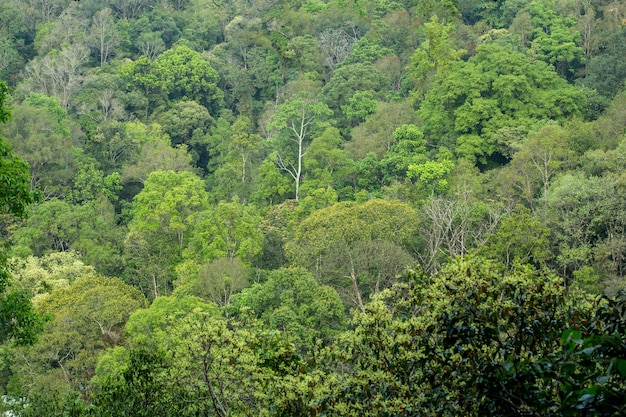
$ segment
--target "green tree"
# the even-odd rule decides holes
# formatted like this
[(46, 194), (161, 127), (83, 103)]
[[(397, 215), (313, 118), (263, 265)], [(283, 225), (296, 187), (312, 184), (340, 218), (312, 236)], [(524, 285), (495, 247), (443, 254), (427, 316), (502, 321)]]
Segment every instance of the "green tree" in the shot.
[[(136, 153), (121, 170), (122, 182), (126, 184), (138, 183), (143, 184), (151, 172), (159, 170), (180, 172), (193, 171), (192, 158), (185, 145), (181, 144), (172, 147), (171, 141), (158, 124), (145, 125), (140, 122), (127, 123), (125, 130), (125, 140), (120, 140), (119, 145), (123, 145), (126, 140), (132, 140)], [(121, 148), (119, 152), (124, 152)]]
[(541, 226), (540, 222), (532, 217), (529, 210), (522, 206), (518, 206), (514, 212), (502, 219), (495, 233), (488, 237), (486, 244), (478, 249), (479, 253), (488, 258), (496, 260), (509, 271), (516, 263), (529, 263), (542, 268), (551, 257), (549, 242), (550, 229)]
[(197, 214), (197, 219), (188, 244), (183, 254), (185, 258), (203, 262), (211, 261), (223, 258), (232, 259), (237, 258), (246, 263), (250, 263), (255, 256), (261, 251), (263, 243), (263, 236), (258, 227), (261, 217), (253, 205), (244, 205), (236, 200), (230, 202), (221, 201), (216, 206)]
[(362, 204), (340, 203), (315, 211), (298, 225), (294, 239), (288, 246), (288, 252), (295, 264), (309, 269), (320, 283), (330, 285), (340, 293), (345, 304), (363, 309), (369, 296), (392, 285), (398, 275), (413, 263), (413, 258), (406, 252), (412, 250), (412, 238), (417, 229), (417, 216), (414, 210), (405, 204), (395, 201), (371, 200)]
[[(33, 309), (29, 299), (30, 297), (28, 292), (12, 288), (6, 262), (5, 244), (3, 240), (0, 250), (0, 343), (8, 341), (14, 341), (18, 343), (32, 343), (40, 324), (40, 319)], [(13, 151), (11, 147), (1, 135), (0, 137), (0, 213), (21, 216), (25, 215), (28, 205), (34, 202), (34, 195), (31, 190), (30, 185), (31, 180), (28, 165)], [(0, 124), (9, 120), (10, 114), (5, 104), (7, 99), (7, 86), (0, 80)]]
[(147, 137), (152, 136), (158, 136), (163, 134), (155, 129), (156, 125), (147, 126), (140, 122), (129, 122), (125, 123), (117, 120), (98, 120), (97, 126), (89, 131), (83, 147), (85, 154), (97, 160), (101, 168), (106, 175), (116, 172), (121, 172), (124, 165), (132, 164), (138, 158), (142, 142), (147, 141)]
[(219, 76), (209, 63), (197, 52), (184, 45), (177, 45), (157, 57), (153, 62), (144, 57), (128, 64), (121, 69), (121, 75), (127, 80), (129, 88), (141, 91), (149, 100), (151, 106), (146, 109), (146, 116), (157, 105), (178, 101), (186, 101), (193, 100), (207, 108), (210, 113), (216, 114), (219, 109), (219, 102), (223, 98), (223, 94), (217, 86)]
[(391, 103), (379, 102), (375, 113), (368, 117), (366, 121), (353, 129), (351, 133), (352, 139), (345, 143), (345, 148), (351, 158), (355, 160), (359, 160), (364, 158), (371, 152), (375, 153), (378, 159), (382, 159), (384, 156), (394, 144), (394, 131), (402, 125), (417, 122), (415, 112), (408, 103)]
[(288, 356), (294, 354), (288, 343), (280, 343), (280, 338), (267, 334), (255, 333), (221, 317), (215, 305), (205, 303), (194, 297), (173, 298), (160, 296), (148, 309), (138, 311), (130, 318), (126, 330), (129, 335), (129, 352), (112, 350), (101, 360), (95, 380), (99, 390), (93, 401), (99, 415), (120, 416), (122, 410), (138, 416), (158, 415), (167, 416), (191, 416), (208, 412), (221, 417), (261, 413), (267, 409), (270, 394), (268, 390), (277, 379), (272, 375), (271, 361), (288, 362)]
[(108, 347), (122, 343), (122, 329), (127, 319), (134, 310), (145, 306), (145, 299), (137, 289), (123, 283), (120, 279), (103, 277), (94, 275), (88, 275), (80, 278), (67, 287), (57, 289), (38, 302), (38, 308), (51, 318), (37, 343), (30, 347), (14, 350), (11, 368), (12, 374), (8, 390), (13, 397), (26, 399), (25, 403), (18, 405), (24, 408), (27, 415), (52, 415), (56, 410), (47, 409), (48, 404), (57, 396), (69, 395), (86, 398), (88, 394), (86, 389), (95, 369), (98, 355)]
[(522, 144), (520, 150), (514, 154), (510, 164), (499, 173), (502, 183), (501, 192), (503, 197), (507, 198), (518, 199), (531, 208), (535, 208), (537, 199), (547, 193), (551, 182), (558, 173), (574, 165), (574, 155), (568, 142), (567, 136), (573, 136), (565, 129), (553, 124), (547, 124), (537, 131), (530, 134), (526, 141)]
[(613, 176), (597, 177), (588, 177), (578, 171), (562, 175), (549, 190), (545, 197), (545, 210), (541, 212), (542, 223), (549, 228), (556, 254), (557, 267), (566, 278), (570, 277), (574, 271), (594, 264), (594, 259), (606, 262), (605, 266), (609, 266), (605, 272), (607, 278), (611, 276), (622, 277), (624, 272), (624, 259), (620, 249), (626, 240), (623, 232), (624, 216), (623, 192), (620, 183)]
[(0, 79), (4, 80), (8, 80), (9, 85), (15, 84), (18, 73), (23, 68), (24, 60), (24, 47), (28, 37), (28, 31), (24, 17), (17, 4), (7, 4), (0, 13), (0, 29), (3, 39), (0, 43)]
[(334, 113), (338, 128), (344, 129), (349, 125), (345, 117), (342, 113), (342, 109), (348, 105), (350, 98), (359, 92), (370, 91), (379, 94), (383, 86), (384, 81), (384, 77), (373, 64), (360, 63), (356, 63), (339, 67), (334, 73), (332, 78), (326, 83), (322, 90), (322, 96), (324, 101)]
[(428, 22), (424, 23), (424, 28), (427, 38), (413, 54), (411, 58), (411, 63), (409, 67), (409, 74), (416, 87), (414, 94), (414, 98), (418, 100), (422, 99), (427, 91), (432, 87), (435, 77), (444, 72), (450, 63), (457, 62), (466, 51), (456, 48), (454, 44), (456, 33), (455, 27), (452, 23), (442, 24), (437, 17), (433, 15)]
[(374, 98), (373, 92), (369, 91), (358, 91), (349, 99), (347, 104), (341, 109), (352, 126), (364, 121), (370, 115), (375, 112), (377, 106), (377, 102)]
[(308, 149), (304, 159), (304, 168), (307, 174), (303, 182), (303, 189), (307, 191), (307, 194), (316, 189), (322, 189), (330, 187), (337, 190), (341, 194), (350, 192), (348, 189), (349, 179), (354, 176), (354, 165), (347, 155), (347, 153), (341, 146), (343, 143), (339, 130), (333, 127), (328, 127), (319, 135), (314, 137)]
[(457, 155), (486, 165), (489, 157), (497, 150), (494, 136), (501, 128), (522, 127), (528, 131), (538, 122), (545, 119), (561, 120), (570, 116), (580, 114), (584, 104), (584, 98), (581, 92), (569, 85), (544, 63), (533, 61), (522, 53), (515, 52), (497, 43), (479, 45), (476, 55), (465, 62), (450, 63), (448, 70), (436, 78), (433, 88), (427, 92), (418, 113), (423, 119), (423, 129), (428, 142), (455, 148)]
[(329, 397), (323, 399), (324, 408), (329, 414), (378, 416), (389, 415), (522, 415), (528, 413), (544, 414), (560, 404), (560, 384), (543, 383), (551, 380), (551, 359), (561, 351), (561, 335), (575, 321), (591, 317), (592, 301), (575, 294), (567, 294), (558, 277), (540, 273), (530, 268), (517, 269), (502, 275), (490, 263), (478, 258), (452, 261), (441, 274), (428, 277), (419, 272), (408, 274), (409, 282), (397, 285), (381, 294), (353, 319), (354, 331), (339, 339), (329, 358), (335, 366), (349, 365)]
[(426, 142), (421, 131), (417, 126), (409, 124), (405, 124), (395, 129), (393, 133), (393, 139), (394, 143), (390, 148), (387, 154), (381, 161), (389, 181), (393, 178), (402, 180), (406, 177), (411, 166), (420, 164), (426, 162)]
[(336, 291), (330, 287), (318, 284), (310, 273), (302, 268), (283, 268), (269, 273), (266, 281), (245, 289), (233, 297), (231, 307), (228, 309), (238, 315), (246, 315), (249, 311), (270, 329), (278, 330), (295, 343), (300, 350), (306, 350), (315, 345), (316, 339), (320, 339), (327, 343), (331, 341), (335, 334), (343, 328), (345, 319), (344, 314), (344, 307)]
[(176, 267), (178, 277), (175, 283), (175, 288), (174, 295), (178, 296), (185, 295), (192, 295), (217, 304), (221, 306), (226, 306), (230, 304), (232, 296), (250, 285), (252, 270), (243, 262), (238, 258), (221, 258), (201, 265), (196, 264), (194, 261), (185, 261)]
[(580, 45), (580, 32), (576, 30), (576, 20), (571, 17), (560, 14), (549, 1), (533, 1), (528, 4), (527, 9), (530, 16), (533, 29), (530, 51), (546, 62), (554, 66), (558, 73), (564, 77), (570, 76), (571, 72), (584, 63), (584, 52)]
[(180, 261), (183, 250), (192, 236), (198, 215), (208, 208), (208, 197), (201, 179), (191, 172), (154, 171), (146, 179), (143, 190), (135, 196), (132, 209), (133, 217), (129, 224), (129, 230), (125, 243), (128, 266), (126, 273), (132, 275), (128, 277), (141, 288), (146, 294), (150, 294), (155, 298), (170, 291), (173, 277), (173, 266)]
[(93, 267), (83, 263), (77, 253), (72, 251), (66, 252), (56, 252), (45, 255), (41, 257), (30, 256), (26, 258), (12, 258), (9, 260), (10, 264), (11, 274), (17, 286), (26, 289), (34, 294), (33, 301), (36, 302), (40, 300), (56, 289), (67, 287), (80, 277), (95, 275), (96, 273)]
[(122, 243), (125, 231), (116, 224), (114, 205), (105, 198), (90, 201), (80, 205), (73, 205), (67, 202), (54, 199), (45, 202), (33, 207), (31, 215), (22, 228), (16, 231), (12, 239), (14, 244), (13, 253), (19, 256), (31, 255), (40, 256), (53, 252), (59, 252), (73, 250), (79, 253), (85, 262), (95, 267), (99, 273), (114, 274), (121, 272)]
[(194, 101), (183, 101), (175, 103), (169, 110), (155, 116), (155, 120), (161, 125), (165, 134), (169, 135), (172, 145), (185, 145), (189, 150), (195, 165), (200, 168), (205, 168), (208, 162), (208, 154), (205, 136), (213, 122), (213, 119), (206, 108)]
[(257, 170), (259, 166), (262, 147), (262, 139), (260, 135), (254, 132), (252, 120), (245, 116), (239, 116), (231, 126), (232, 133), (228, 141), (228, 146), (223, 157), (223, 163), (214, 171), (214, 180), (216, 184), (213, 188), (216, 199), (229, 200), (237, 196), (244, 204), (252, 195), (257, 178)]
[(40, 94), (31, 94), (26, 98), (25, 102), (15, 107), (15, 117), (2, 129), (4, 133), (16, 152), (28, 162), (31, 170), (31, 188), (39, 190), (45, 198), (63, 197), (68, 193), (70, 184), (75, 173), (75, 163), (72, 148), (71, 123), (68, 118), (67, 112), (63, 109), (57, 99)]

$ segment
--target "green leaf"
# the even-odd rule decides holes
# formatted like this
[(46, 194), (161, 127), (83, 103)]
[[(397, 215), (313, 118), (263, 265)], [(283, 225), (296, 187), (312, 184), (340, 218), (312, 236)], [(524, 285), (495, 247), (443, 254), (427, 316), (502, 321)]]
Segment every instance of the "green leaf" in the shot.
[(623, 377), (626, 377), (626, 360), (624, 359), (617, 359), (617, 368), (620, 373)]

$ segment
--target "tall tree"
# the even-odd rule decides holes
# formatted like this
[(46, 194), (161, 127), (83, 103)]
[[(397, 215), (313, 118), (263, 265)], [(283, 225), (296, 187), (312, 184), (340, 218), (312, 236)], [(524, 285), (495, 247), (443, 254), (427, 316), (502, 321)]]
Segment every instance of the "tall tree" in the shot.
[(271, 126), (281, 131), (277, 139), (283, 139), (283, 144), (288, 146), (282, 146), (276, 152), (276, 163), (279, 168), (287, 173), (293, 178), (295, 185), (295, 199), (298, 200), (303, 171), (303, 159), (313, 135), (328, 124), (328, 119), (333, 112), (327, 106), (305, 95), (297, 95), (282, 103), (272, 118)]
[(183, 254), (187, 258), (202, 262), (211, 261), (222, 258), (232, 259), (237, 258), (244, 262), (249, 264), (252, 260), (261, 250), (263, 243), (263, 235), (258, 229), (261, 217), (253, 205), (245, 205), (236, 200), (230, 202), (220, 201), (216, 206), (197, 214), (196, 226), (193, 231), (186, 249)]
[(423, 129), (428, 142), (455, 148), (457, 155), (487, 165), (489, 157), (497, 150), (495, 136), (502, 128), (521, 127), (527, 131), (543, 119), (562, 119), (580, 114), (585, 102), (583, 94), (560, 77), (546, 63), (533, 61), (528, 57), (496, 42), (478, 45), (477, 54), (465, 62), (453, 62), (444, 73), (436, 77), (434, 87), (427, 92), (418, 112), (423, 119)]
[(40, 94), (31, 94), (26, 98), (25, 102), (15, 107), (16, 111), (15, 117), (3, 129), (7, 137), (18, 153), (30, 164), (31, 174), (31, 188), (40, 190), (45, 199), (56, 197), (61, 199), (68, 193), (70, 184), (75, 173), (75, 162), (72, 147), (71, 125), (66, 110), (62, 108), (58, 99)]
[(198, 214), (208, 208), (208, 197), (201, 179), (191, 172), (155, 171), (148, 176), (141, 192), (134, 197), (132, 213), (133, 217), (129, 225), (129, 232), (126, 239), (126, 249), (129, 277), (146, 293), (155, 298), (170, 291), (173, 278), (173, 266), (180, 261), (183, 250), (192, 234)]
[(71, 100), (78, 91), (83, 81), (84, 66), (87, 62), (89, 57), (89, 51), (87, 47), (81, 44), (73, 44), (64, 48), (59, 51), (53, 50), (42, 58), (38, 58), (30, 62), (25, 69), (25, 76), (29, 90), (60, 98), (62, 107), (69, 108)]
[(414, 262), (409, 252), (413, 249), (412, 239), (417, 227), (417, 215), (412, 208), (398, 201), (371, 200), (362, 204), (340, 203), (315, 211), (298, 225), (295, 237), (288, 247), (288, 252), (294, 263), (309, 269), (320, 283), (330, 285), (340, 293), (345, 304), (363, 309), (369, 296), (391, 286), (399, 274)]
[[(33, 343), (39, 324), (39, 319), (33, 309), (27, 292), (11, 288), (7, 269), (5, 249), (5, 241), (0, 247), (0, 343), (7, 341), (15, 341), (19, 343)], [(25, 215), (28, 205), (34, 201), (34, 196), (30, 187), (30, 176), (27, 164), (15, 154), (8, 143), (0, 135), (0, 213), (21, 216)], [(0, 123), (6, 122), (10, 115), (5, 103), (7, 99), (7, 88), (5, 83), (0, 80)]]
[(145, 109), (147, 117), (156, 106), (173, 102), (193, 100), (207, 108), (211, 114), (218, 114), (223, 93), (217, 86), (219, 76), (211, 65), (201, 54), (182, 44), (178, 44), (160, 55), (153, 62), (144, 56), (135, 61), (129, 63), (121, 69), (121, 76), (127, 80), (129, 88), (141, 92), (148, 101)]
[(57, 289), (40, 301), (37, 307), (50, 318), (39, 341), (31, 347), (21, 348), (13, 352), (11, 394), (17, 398), (28, 398), (27, 403), (19, 405), (24, 409), (26, 415), (54, 415), (60, 410), (55, 410), (54, 402), (55, 398), (67, 395), (85, 399), (88, 395), (88, 384), (95, 371), (98, 356), (107, 348), (123, 342), (123, 326), (133, 311), (145, 306), (146, 300), (137, 288), (124, 284), (120, 279), (86, 275), (79, 278), (67, 287)]
[(91, 44), (93, 49), (95, 50), (100, 61), (100, 66), (103, 66), (114, 54), (121, 41), (113, 18), (113, 14), (110, 8), (104, 8), (98, 12), (93, 16), (91, 28)]

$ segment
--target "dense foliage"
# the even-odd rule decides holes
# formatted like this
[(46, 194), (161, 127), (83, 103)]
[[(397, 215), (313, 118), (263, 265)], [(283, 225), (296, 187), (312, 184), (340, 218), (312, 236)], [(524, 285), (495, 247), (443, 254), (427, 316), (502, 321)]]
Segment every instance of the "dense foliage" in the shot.
[(325, 416), (512, 416), (619, 416), (626, 407), (626, 86), (626, 5), (615, 0), (300, 0), (80, 0), (4, 0), (0, 12), (0, 385), (0, 414), (6, 409), (19, 416)]

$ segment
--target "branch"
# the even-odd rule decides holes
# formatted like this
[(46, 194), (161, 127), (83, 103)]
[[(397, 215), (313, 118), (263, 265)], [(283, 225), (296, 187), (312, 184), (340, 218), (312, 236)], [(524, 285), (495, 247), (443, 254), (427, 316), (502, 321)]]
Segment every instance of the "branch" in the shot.
[(291, 175), (294, 180), (298, 180), (296, 174), (294, 170), (293, 164), (290, 163), (291, 167), (291, 168), (286, 165), (283, 159), (280, 155), (281, 154), (277, 154), (278, 160), (276, 161), (279, 168), (280, 169), (287, 172)]

